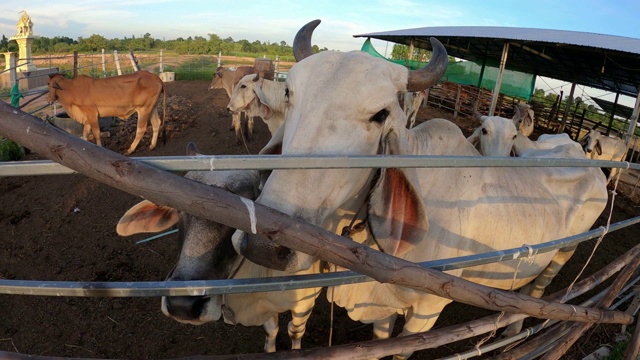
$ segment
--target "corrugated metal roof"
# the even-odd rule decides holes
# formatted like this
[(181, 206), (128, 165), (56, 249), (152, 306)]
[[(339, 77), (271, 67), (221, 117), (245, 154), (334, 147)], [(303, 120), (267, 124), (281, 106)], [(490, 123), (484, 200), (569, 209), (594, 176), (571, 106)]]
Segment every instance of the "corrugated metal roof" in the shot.
[(429, 37), (437, 37), (445, 46), (450, 56), (472, 61), (497, 64), (500, 60), (504, 43), (509, 41), (510, 47), (506, 66), (510, 69), (580, 84), (635, 97), (640, 87), (640, 39), (584, 32), (543, 29), (504, 27), (461, 26), (457, 27), (428, 27), (354, 35), (354, 37), (367, 37), (409, 45), (412, 39), (417, 47), (430, 49)]

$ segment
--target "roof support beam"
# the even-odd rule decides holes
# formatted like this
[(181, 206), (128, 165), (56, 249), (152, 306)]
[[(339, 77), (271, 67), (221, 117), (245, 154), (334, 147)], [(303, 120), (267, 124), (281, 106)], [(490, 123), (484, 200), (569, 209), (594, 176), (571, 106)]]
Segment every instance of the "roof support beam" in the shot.
[(495, 111), (496, 106), (500, 91), (501, 84), (504, 73), (505, 68), (509, 49), (509, 41), (505, 41), (504, 43), (502, 55), (497, 79), (492, 98), (491, 105), (489, 111), (489, 116), (493, 116)]
[(625, 139), (625, 143), (628, 145), (635, 131), (636, 126), (638, 121), (640, 106), (640, 91), (636, 97), (636, 101), (633, 110), (632, 115), (630, 119), (630, 123), (627, 134)]
[[(572, 84), (569, 96), (568, 96), (565, 109), (563, 113), (562, 120), (558, 128), (557, 133), (559, 134), (564, 132), (566, 125), (568, 114), (570, 112), (570, 108), (573, 102), (573, 99), (577, 83), (574, 81)], [(562, 99), (560, 99), (561, 103)]]

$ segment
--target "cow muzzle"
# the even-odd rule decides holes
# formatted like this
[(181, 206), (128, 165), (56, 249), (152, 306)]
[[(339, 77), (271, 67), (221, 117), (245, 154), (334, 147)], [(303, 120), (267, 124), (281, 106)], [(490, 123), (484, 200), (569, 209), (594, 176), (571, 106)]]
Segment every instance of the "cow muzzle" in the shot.
[(162, 309), (163, 313), (181, 323), (196, 325), (200, 325), (210, 321), (215, 321), (219, 317), (209, 319), (206, 315), (206, 311), (207, 305), (211, 298), (202, 296), (174, 296), (170, 297), (162, 297)]

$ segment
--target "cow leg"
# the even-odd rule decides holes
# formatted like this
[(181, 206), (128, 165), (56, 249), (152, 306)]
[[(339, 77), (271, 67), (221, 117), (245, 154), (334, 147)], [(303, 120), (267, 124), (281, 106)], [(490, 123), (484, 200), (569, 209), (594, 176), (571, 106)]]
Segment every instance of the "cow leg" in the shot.
[(94, 116), (87, 116), (87, 117), (84, 123), (83, 134), (83, 138), (88, 141), (89, 128), (92, 132), (97, 146), (101, 146), (101, 142), (99, 125), (97, 112)]
[(247, 133), (246, 135), (248, 140), (250, 141), (253, 139), (254, 123), (254, 117), (252, 116), (248, 116), (247, 114)]
[(156, 147), (159, 132), (161, 124), (161, 120), (158, 113), (155, 107), (152, 111), (151, 116), (151, 122), (153, 134), (152, 135), (151, 145), (150, 145), (149, 149), (152, 150)]
[[(421, 299), (420, 303), (412, 305), (405, 314), (405, 323), (403, 330), (399, 336), (405, 336), (427, 331), (433, 327), (439, 316), (441, 311), (452, 300), (435, 296), (425, 296)], [(408, 358), (412, 355), (413, 351), (409, 351), (394, 355), (394, 360), (403, 360)]]
[[(576, 249), (576, 245), (571, 247), (565, 248), (559, 250), (550, 263), (533, 281), (520, 289), (521, 293), (537, 298), (541, 298), (544, 294), (546, 288), (574, 253)], [(502, 332), (501, 337), (509, 337), (517, 334), (522, 331), (523, 324), (523, 320), (511, 324)]]
[(241, 113), (237, 113), (239, 114), (233, 115), (233, 124), (235, 132), (236, 144), (236, 145), (240, 145), (242, 142), (241, 118)]
[(292, 349), (301, 349), (301, 340), (305, 332), (307, 322), (312, 312), (313, 307), (315, 303), (315, 298), (319, 295), (320, 291), (318, 291), (314, 294), (310, 294), (297, 303), (296, 307), (291, 310), (292, 319), (288, 325), (288, 333), (292, 343)]
[(397, 317), (397, 313), (395, 313), (388, 318), (373, 322), (373, 340), (378, 340), (390, 338), (394, 328), (395, 322)]
[(135, 138), (126, 154), (129, 155), (133, 153), (146, 131), (147, 126), (150, 113), (141, 111), (139, 109), (138, 114), (138, 120)]
[(263, 326), (265, 333), (265, 339), (264, 352), (271, 353), (276, 351), (276, 340), (277, 334), (279, 330), (278, 318), (278, 314), (276, 312)]

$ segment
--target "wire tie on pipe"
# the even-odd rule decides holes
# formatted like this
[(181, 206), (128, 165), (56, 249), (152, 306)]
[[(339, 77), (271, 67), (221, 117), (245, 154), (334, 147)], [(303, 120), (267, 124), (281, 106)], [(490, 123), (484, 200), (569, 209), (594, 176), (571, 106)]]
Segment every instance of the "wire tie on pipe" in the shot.
[(478, 356), (482, 356), (482, 352), (480, 346), (480, 344), (477, 344), (475, 348), (478, 353)]
[(458, 360), (463, 360), (462, 356), (458, 353), (457, 352), (456, 356)]
[(524, 244), (523, 246), (527, 248), (528, 249), (528, 253), (527, 258), (531, 258), (533, 255), (533, 251), (534, 251), (532, 247), (530, 245)]

